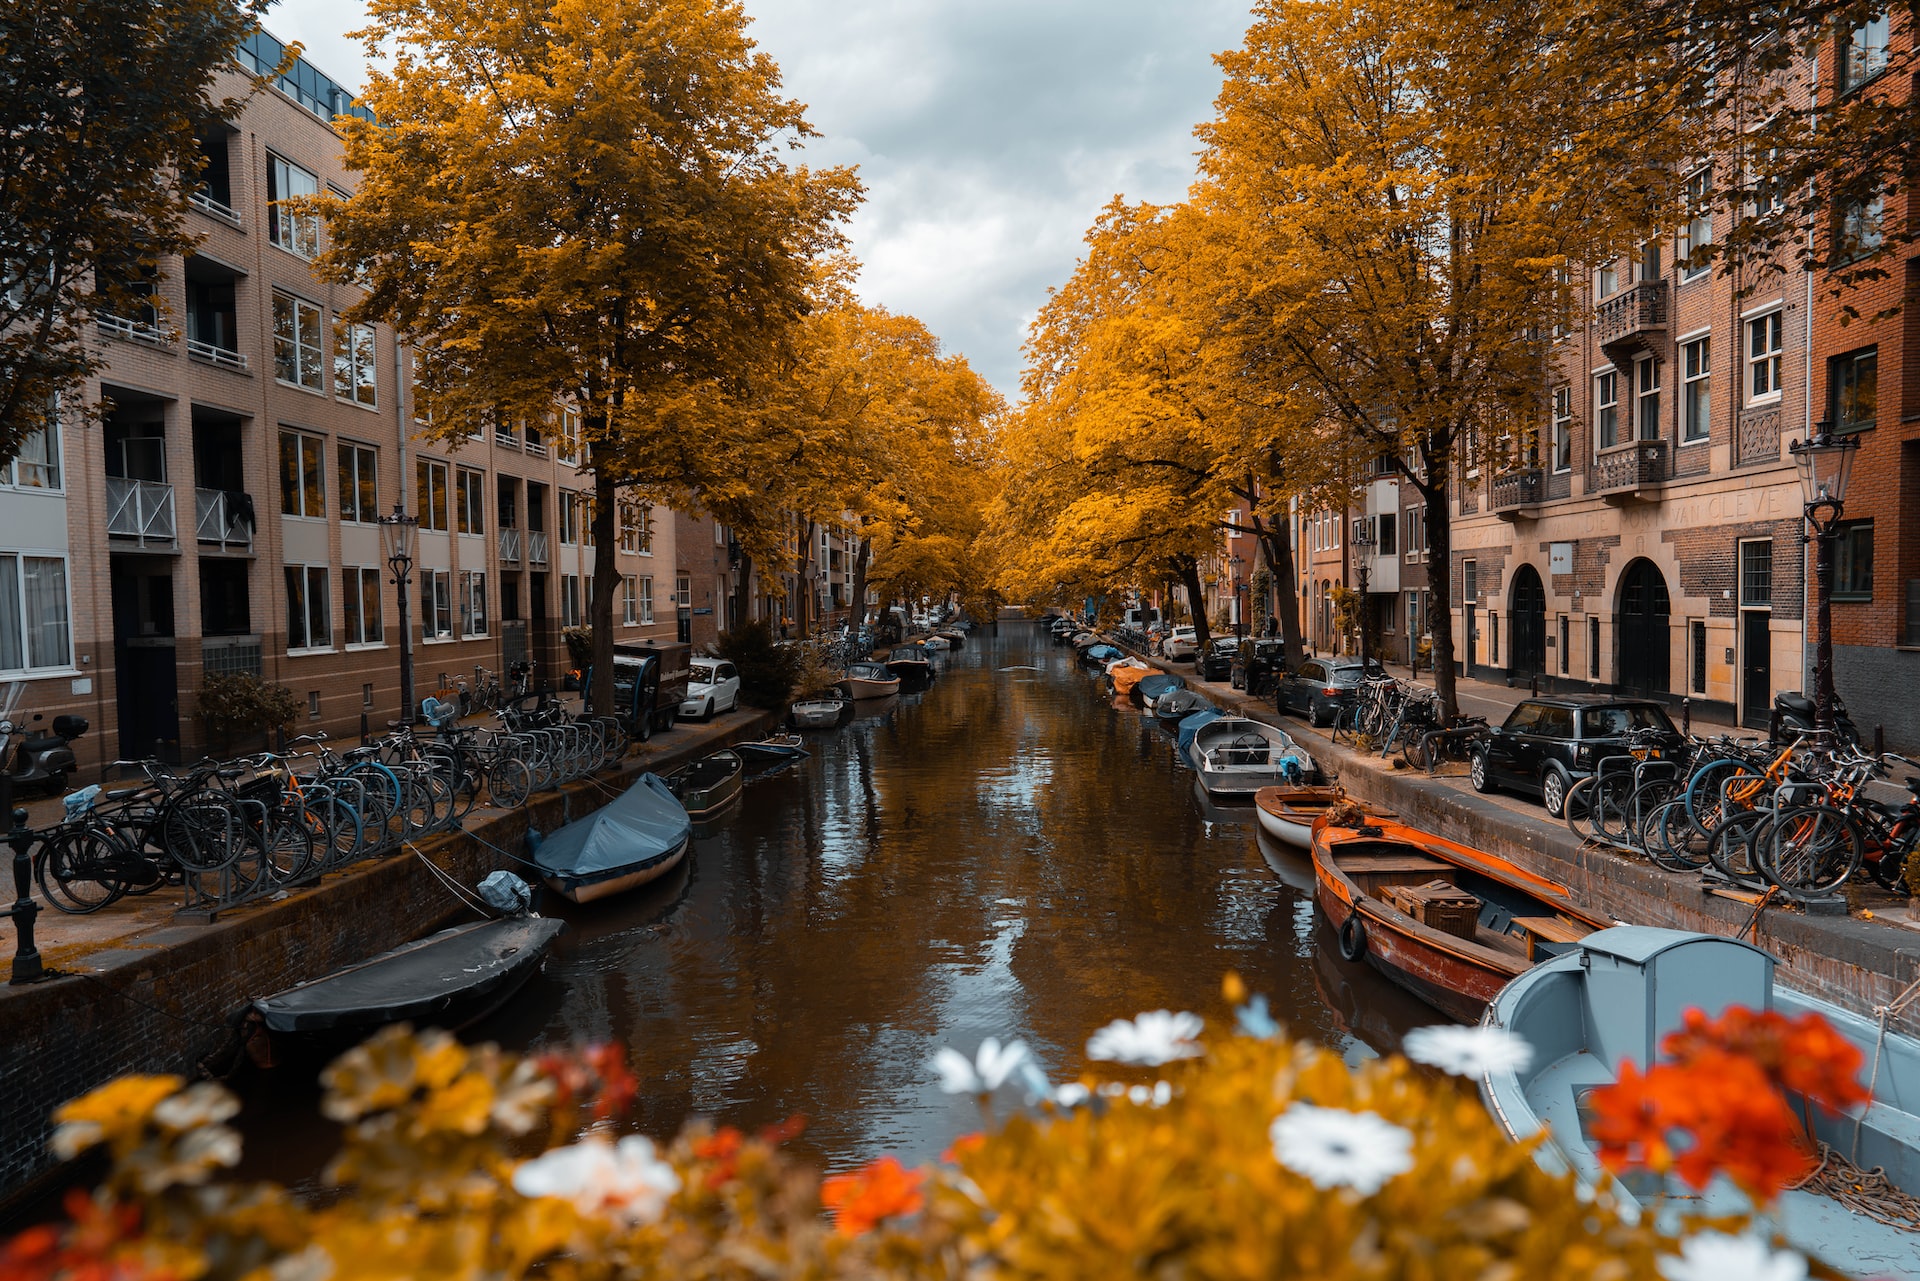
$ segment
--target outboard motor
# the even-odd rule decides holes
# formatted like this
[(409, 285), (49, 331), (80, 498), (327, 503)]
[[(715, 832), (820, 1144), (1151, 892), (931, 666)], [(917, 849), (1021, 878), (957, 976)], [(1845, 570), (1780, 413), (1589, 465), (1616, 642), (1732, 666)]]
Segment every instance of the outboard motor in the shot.
[[(1817, 727), (1817, 711), (1815, 701), (1798, 691), (1784, 691), (1777, 694), (1773, 705), (1780, 739), (1788, 742), (1799, 735), (1814, 733)], [(1841, 741), (1849, 745), (1858, 744), (1858, 733), (1846, 710), (1843, 702), (1836, 691), (1834, 698), (1834, 729)]]

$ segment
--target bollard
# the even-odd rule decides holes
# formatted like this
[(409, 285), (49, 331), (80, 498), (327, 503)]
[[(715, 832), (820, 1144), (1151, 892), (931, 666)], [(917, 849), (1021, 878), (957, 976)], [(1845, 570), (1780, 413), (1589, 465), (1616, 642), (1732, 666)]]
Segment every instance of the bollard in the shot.
[(1530, 684), (1530, 692), (1532, 696), (1537, 698), (1539, 695), (1540, 676), (1537, 672), (1533, 674)]
[(360, 742), (363, 747), (370, 742), (370, 726), (368, 714), (363, 710), (360, 717)]
[(12, 810), (13, 827), (6, 840), (13, 850), (13, 876), (17, 898), (11, 910), (17, 936), (17, 947), (12, 963), (10, 983), (16, 986), (37, 981), (47, 977), (34, 940), (34, 921), (41, 909), (31, 896), (30, 886), (31, 862), (29, 852), (35, 835), (27, 827), (28, 812), (24, 808)]
[(1781, 731), (1781, 714), (1777, 706), (1769, 713), (1768, 732), (1770, 742), (1777, 745), (1780, 741)]
[(1682, 728), (1683, 736), (1690, 736), (1691, 697), (1683, 697), (1682, 702), (1683, 721)]

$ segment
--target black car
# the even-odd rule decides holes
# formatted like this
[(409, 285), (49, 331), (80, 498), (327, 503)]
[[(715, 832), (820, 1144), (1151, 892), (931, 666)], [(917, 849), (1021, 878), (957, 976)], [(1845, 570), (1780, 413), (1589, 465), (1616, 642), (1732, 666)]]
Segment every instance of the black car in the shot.
[(1277, 710), (1305, 715), (1313, 726), (1329, 725), (1339, 709), (1355, 701), (1363, 678), (1363, 667), (1357, 658), (1306, 659), (1279, 681), (1275, 694)]
[(1285, 643), (1278, 639), (1262, 639), (1242, 642), (1229, 675), (1232, 686), (1257, 696), (1271, 692), (1277, 679), (1285, 670)]
[(1196, 668), (1201, 681), (1220, 681), (1228, 679), (1241, 642), (1233, 636), (1222, 636), (1211, 639), (1206, 649), (1196, 660)]
[(1476, 790), (1486, 793), (1503, 787), (1539, 796), (1550, 815), (1563, 818), (1566, 796), (1574, 782), (1591, 774), (1600, 760), (1630, 752), (1629, 734), (1647, 742), (1655, 753), (1675, 750), (1684, 743), (1661, 704), (1641, 699), (1588, 695), (1526, 699), (1517, 705), (1499, 728), (1492, 730), (1471, 756), (1471, 777)]

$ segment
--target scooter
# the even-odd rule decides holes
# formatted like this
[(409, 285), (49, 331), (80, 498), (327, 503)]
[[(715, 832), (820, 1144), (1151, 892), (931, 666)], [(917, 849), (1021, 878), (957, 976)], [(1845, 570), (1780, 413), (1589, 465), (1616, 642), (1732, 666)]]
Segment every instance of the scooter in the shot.
[[(1788, 743), (1798, 736), (1814, 732), (1818, 720), (1815, 702), (1798, 691), (1783, 691), (1776, 695), (1773, 708), (1780, 735)], [(1858, 745), (1859, 735), (1836, 691), (1833, 707), (1835, 733), (1842, 742), (1849, 745)]]
[[(29, 722), (16, 721), (14, 713), (24, 686), (15, 682), (0, 702), (0, 766), (15, 789), (38, 785), (51, 795), (64, 790), (78, 762), (70, 744), (87, 732), (90, 723), (84, 718), (68, 715), (55, 716), (51, 734), (30, 729), (29, 725), (43, 720), (42, 714), (34, 714)], [(11, 745), (16, 734), (20, 736), (17, 747)]]

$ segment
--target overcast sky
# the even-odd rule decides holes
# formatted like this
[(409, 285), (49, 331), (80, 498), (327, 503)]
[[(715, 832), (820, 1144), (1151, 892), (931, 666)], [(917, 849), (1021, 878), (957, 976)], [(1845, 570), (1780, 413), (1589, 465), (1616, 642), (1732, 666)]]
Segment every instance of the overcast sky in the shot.
[[(1212, 55), (1239, 43), (1250, 16), (1243, 0), (749, 0), (753, 36), (782, 66), (788, 93), (809, 105), (809, 119), (822, 136), (803, 153), (811, 164), (857, 164), (869, 195), (851, 228), (864, 301), (918, 316), (1010, 397), (1017, 394), (1021, 342), (1048, 286), (1063, 282), (1081, 252), (1084, 230), (1112, 195), (1166, 202), (1182, 197), (1193, 175), (1194, 125), (1208, 117), (1220, 80)], [(341, 83), (357, 89), (364, 74), (360, 48), (340, 34), (364, 20), (359, 0), (279, 0), (265, 20), (274, 35), (305, 43), (308, 59)]]

